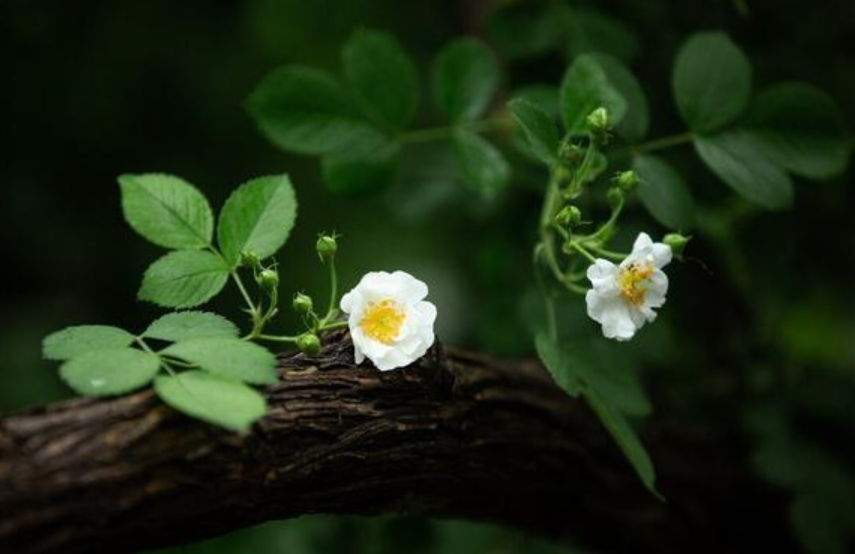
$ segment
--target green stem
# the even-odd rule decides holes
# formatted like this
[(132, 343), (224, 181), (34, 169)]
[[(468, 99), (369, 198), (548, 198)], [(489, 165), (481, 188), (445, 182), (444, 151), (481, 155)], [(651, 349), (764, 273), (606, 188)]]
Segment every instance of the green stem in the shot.
[(658, 150), (670, 148), (691, 142), (694, 138), (694, 134), (690, 132), (685, 132), (655, 139), (638, 144), (629, 146), (625, 148), (616, 150), (614, 153), (620, 155), (628, 153), (635, 154), (641, 154)]
[(577, 250), (581, 254), (588, 259), (592, 263), (596, 262), (596, 259), (589, 251), (576, 241), (571, 241), (570, 246)]
[(330, 294), (327, 312), (320, 322), (320, 326), (323, 327), (326, 323), (337, 315), (338, 286), (337, 273), (334, 258), (330, 257), (329, 262), (330, 286)]
[(398, 136), (399, 141), (405, 144), (421, 143), (448, 139), (457, 131), (462, 130), (466, 130), (477, 133), (499, 131), (507, 128), (507, 123), (503, 119), (494, 118), (447, 126), (421, 129), (400, 133)]
[(278, 342), (288, 342), (295, 343), (298, 339), (300, 335), (292, 336), (283, 335), (279, 336), (275, 335), (258, 334), (253, 338), (260, 340), (264, 340)]
[(627, 254), (613, 251), (602, 248), (597, 246), (589, 245), (589, 247), (591, 250), (604, 257), (619, 261), (623, 260), (629, 255)]

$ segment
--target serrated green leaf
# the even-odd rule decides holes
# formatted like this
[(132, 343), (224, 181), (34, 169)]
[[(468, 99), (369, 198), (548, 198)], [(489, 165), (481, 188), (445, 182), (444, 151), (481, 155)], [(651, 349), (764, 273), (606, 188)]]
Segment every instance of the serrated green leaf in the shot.
[(197, 338), (176, 343), (163, 350), (161, 354), (177, 357), (197, 365), (203, 370), (220, 376), (253, 384), (274, 384), (278, 379), (275, 369), (276, 363), (274, 355), (262, 346), (236, 338)]
[(586, 129), (586, 118), (594, 110), (600, 107), (606, 108), (612, 126), (618, 125), (626, 113), (628, 103), (609, 80), (604, 70), (595, 57), (589, 54), (585, 54), (577, 57), (567, 70), (562, 80), (559, 95), (561, 115), (568, 133), (573, 134), (582, 134)]
[(534, 104), (520, 97), (509, 102), (508, 106), (515, 119), (523, 130), (533, 153), (546, 164), (550, 165), (556, 160), (559, 140), (556, 128), (554, 123), (547, 113)]
[(466, 131), (457, 131), (453, 137), (454, 152), (461, 168), (462, 177), (466, 183), (482, 194), (489, 195), (495, 194), (506, 186), (510, 177), (510, 167), (501, 152), (488, 141), (476, 134)]
[(118, 178), (121, 190), (123, 211), (126, 220), (133, 229), (146, 239), (160, 246), (175, 249), (194, 249), (203, 248), (210, 244), (213, 230), (213, 216), (207, 200), (201, 192), (189, 183), (175, 176), (160, 174), (145, 174), (141, 175), (123, 175)]
[(357, 97), (360, 104), (367, 113), (380, 122), (401, 130), (411, 124), (416, 113), (419, 94), (418, 76), (413, 63), (393, 36), (387, 33), (368, 29), (360, 29), (355, 31), (343, 48), (342, 54), (345, 74)]
[(358, 107), (348, 94), (334, 78), (319, 70), (298, 66), (285, 66), (267, 75), (247, 99), (247, 108), (264, 134), (279, 148), (299, 153), (320, 155), (341, 151), (361, 144), (386, 142), (386, 136), (363, 117)]
[(172, 252), (155, 261), (146, 271), (138, 295), (139, 299), (170, 308), (190, 308), (204, 303), (220, 292), (225, 285), (229, 275), (229, 267), (221, 257), (213, 253), (202, 251), (185, 250)]
[(782, 168), (768, 160), (756, 140), (749, 134), (741, 130), (734, 130), (707, 137), (696, 137), (694, 143), (697, 152), (706, 165), (721, 179), (742, 196), (768, 209), (781, 209), (792, 205), (793, 189), (791, 180)]
[(336, 193), (348, 195), (364, 195), (379, 191), (389, 182), (395, 173), (401, 148), (398, 142), (390, 142), (382, 146), (366, 151), (355, 149), (350, 152), (325, 156), (322, 160), (321, 169), (324, 183), (329, 190)]
[(434, 102), (443, 115), (454, 123), (473, 120), (483, 115), (493, 98), (499, 85), (500, 71), (494, 56), (484, 44), (472, 38), (463, 38), (451, 42), (440, 52), (433, 64), (431, 82)]
[(655, 470), (646, 449), (635, 431), (623, 415), (616, 409), (602, 396), (596, 391), (588, 390), (585, 394), (587, 400), (603, 424), (615, 440), (623, 453), (627, 457), (643, 484), (657, 497), (661, 497), (655, 486)]
[(632, 142), (640, 140), (647, 134), (649, 123), (649, 111), (647, 98), (639, 82), (629, 69), (618, 59), (610, 55), (602, 53), (593, 53), (591, 54), (603, 70), (609, 82), (626, 101), (627, 107), (625, 115), (615, 127), (615, 132)]
[(639, 197), (643, 205), (652, 216), (663, 225), (672, 229), (681, 230), (689, 229), (692, 225), (694, 220), (694, 202), (688, 187), (680, 174), (662, 159), (651, 155), (637, 155), (633, 161), (633, 169), (638, 175), (641, 181), (637, 191)]
[(674, 67), (673, 86), (676, 103), (684, 121), (696, 132), (708, 133), (719, 129), (735, 120), (746, 107), (751, 93), (751, 68), (749, 60), (737, 45), (723, 32), (703, 32), (692, 35), (680, 49)]
[(805, 83), (785, 83), (768, 88), (756, 96), (744, 124), (764, 153), (770, 160), (795, 174), (814, 179), (826, 179), (842, 172), (846, 167), (851, 151), (851, 140), (844, 125), (844, 117), (832, 98), (822, 90)]
[(74, 391), (87, 396), (101, 396), (122, 394), (146, 385), (153, 379), (159, 370), (160, 362), (156, 355), (127, 347), (123, 348), (91, 351), (73, 358), (60, 366), (60, 376)]
[(237, 337), (239, 333), (238, 328), (230, 321), (224, 317), (214, 313), (197, 311), (187, 311), (167, 314), (151, 323), (143, 334), (144, 338), (149, 338), (170, 341), (181, 341), (198, 338), (221, 337)]
[(232, 430), (242, 432), (247, 430), (267, 412), (267, 405), (263, 396), (255, 390), (245, 384), (201, 371), (188, 371), (172, 376), (160, 376), (155, 379), (154, 390), (165, 403), (174, 409), (194, 418)]
[(242, 251), (254, 251), (261, 259), (273, 256), (286, 241), (295, 223), (297, 208), (297, 203), (293, 187), (287, 175), (277, 175), (257, 178), (243, 184), (231, 194), (222, 208), (218, 225), (218, 241), (224, 257), (233, 266), (238, 265)]
[(135, 339), (134, 335), (117, 327), (101, 325), (83, 325), (69, 327), (51, 334), (43, 340), (43, 355), (45, 359), (54, 360), (67, 360), (92, 351), (121, 348), (130, 345)]
[(539, 334), (536, 338), (536, 350), (540, 359), (555, 381), (567, 394), (573, 397), (577, 397), (582, 393), (584, 385), (576, 371), (571, 367), (569, 358), (556, 343), (545, 335)]

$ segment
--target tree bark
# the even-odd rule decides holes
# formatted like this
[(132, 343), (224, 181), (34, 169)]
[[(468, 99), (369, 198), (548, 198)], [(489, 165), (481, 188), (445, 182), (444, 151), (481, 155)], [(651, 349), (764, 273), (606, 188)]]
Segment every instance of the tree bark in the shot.
[(238, 435), (189, 419), (163, 405), (148, 391), (105, 400), (77, 399), (5, 417), (0, 424), (0, 553), (127, 552), (200, 540), (264, 521), (321, 512), (337, 514), (403, 514), (490, 521), (612, 552), (650, 553), (795, 552), (786, 520), (786, 500), (751, 478), (733, 433), (716, 431), (685, 421), (653, 420), (645, 437), (659, 473), (659, 487), (669, 501), (662, 503), (644, 489), (608, 435), (583, 402), (568, 398), (536, 362), (501, 362), (481, 356), (434, 347), (424, 358), (404, 369), (388, 372), (354, 364), (347, 335), (339, 335), (315, 359), (296, 354), (280, 355), (280, 383), (265, 389), (271, 410), (248, 434)]

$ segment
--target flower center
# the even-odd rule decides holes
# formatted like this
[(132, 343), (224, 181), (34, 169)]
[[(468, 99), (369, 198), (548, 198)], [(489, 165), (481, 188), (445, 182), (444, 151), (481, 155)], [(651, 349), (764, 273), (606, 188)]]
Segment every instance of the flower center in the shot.
[(649, 280), (653, 273), (654, 269), (650, 264), (646, 264), (635, 262), (618, 271), (617, 282), (624, 300), (629, 303), (636, 306), (644, 302), (646, 292), (648, 288)]
[(406, 316), (397, 303), (390, 299), (386, 299), (379, 302), (372, 302), (368, 304), (358, 325), (367, 336), (382, 343), (389, 345), (398, 335), (404, 320)]

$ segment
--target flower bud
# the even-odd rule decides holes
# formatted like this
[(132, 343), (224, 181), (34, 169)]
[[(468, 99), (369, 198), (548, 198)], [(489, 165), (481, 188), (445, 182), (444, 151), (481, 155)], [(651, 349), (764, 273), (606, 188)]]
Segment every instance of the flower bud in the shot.
[(293, 308), (297, 313), (304, 314), (311, 312), (313, 309), (313, 301), (311, 297), (305, 294), (301, 293), (297, 293), (294, 297), (292, 303)]
[(624, 195), (622, 190), (616, 186), (612, 186), (607, 192), (606, 197), (609, 205), (612, 209), (616, 209), (624, 200)]
[(333, 259), (337, 251), (337, 242), (335, 236), (331, 235), (321, 234), (316, 243), (316, 250), (322, 262)]
[(566, 206), (555, 216), (555, 222), (562, 226), (570, 228), (577, 226), (581, 221), (581, 211), (575, 206), (572, 205)]
[(561, 162), (567, 167), (574, 167), (580, 164), (585, 152), (579, 146), (569, 142), (562, 142), (561, 146), (560, 146), (558, 155)]
[(277, 288), (279, 281), (278, 272), (273, 269), (265, 269), (258, 273), (256, 279), (261, 288), (268, 292), (270, 292)]
[(618, 173), (615, 180), (619, 188), (625, 193), (629, 193), (635, 190), (640, 183), (640, 179), (634, 171), (629, 170)]
[(663, 243), (667, 245), (671, 248), (673, 254), (676, 258), (681, 259), (687, 243), (691, 240), (691, 236), (684, 236), (678, 233), (669, 233), (663, 239)]
[(608, 132), (610, 124), (608, 111), (603, 107), (599, 107), (591, 112), (587, 117), (586, 120), (587, 127), (589, 132), (594, 135), (600, 135)]
[(320, 352), (321, 346), (320, 338), (315, 333), (305, 333), (297, 338), (297, 347), (302, 353), (308, 356), (315, 356)]
[(240, 258), (240, 263), (243, 267), (252, 268), (260, 266), (260, 259), (255, 252), (250, 250), (246, 250), (241, 253)]

